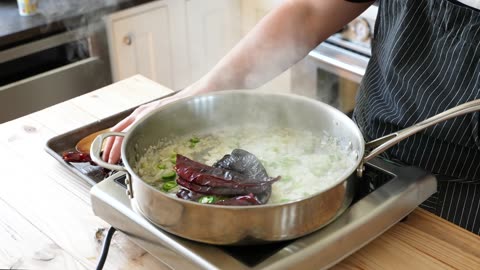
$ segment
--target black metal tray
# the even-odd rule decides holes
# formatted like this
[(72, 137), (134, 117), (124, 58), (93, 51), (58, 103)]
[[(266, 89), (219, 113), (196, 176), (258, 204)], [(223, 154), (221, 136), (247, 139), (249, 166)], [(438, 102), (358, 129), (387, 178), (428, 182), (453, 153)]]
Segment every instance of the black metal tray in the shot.
[(81, 127), (60, 135), (54, 137), (47, 141), (45, 148), (46, 151), (56, 159), (90, 184), (93, 185), (103, 180), (107, 175), (106, 170), (101, 167), (93, 165), (88, 162), (71, 163), (63, 160), (62, 155), (65, 152), (75, 150), (75, 146), (79, 140), (93, 133), (113, 126), (132, 112), (134, 108), (122, 112)]
[[(79, 140), (95, 132), (109, 128), (113, 126), (133, 112), (138, 106), (128, 109), (116, 114), (70, 131), (66, 133), (58, 135), (48, 140), (44, 149), (62, 164), (93, 186), (103, 180), (108, 176), (107, 171), (103, 168), (86, 162), (72, 163), (64, 161), (62, 155), (65, 152), (75, 150), (75, 146)], [(154, 100), (162, 99), (174, 95), (180, 91), (175, 91)]]

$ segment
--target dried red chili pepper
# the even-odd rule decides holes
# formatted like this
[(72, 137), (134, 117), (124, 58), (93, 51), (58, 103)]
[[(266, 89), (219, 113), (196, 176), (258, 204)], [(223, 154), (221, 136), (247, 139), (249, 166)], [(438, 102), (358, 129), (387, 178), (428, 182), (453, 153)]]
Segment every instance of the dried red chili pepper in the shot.
[(224, 187), (205, 185), (199, 185), (193, 182), (190, 182), (180, 177), (176, 180), (178, 184), (192, 191), (204, 194), (211, 195), (220, 195), (229, 196), (242, 195), (250, 193), (258, 194), (266, 191), (269, 187), (269, 185), (247, 186), (242, 186), (241, 184), (237, 184), (229, 186), (222, 186)]
[[(259, 193), (264, 191), (270, 187), (273, 182), (277, 181), (279, 177), (276, 178), (266, 177), (262, 179), (255, 179), (247, 178), (246, 176), (235, 171), (222, 168), (208, 166), (191, 160), (184, 156), (177, 154), (177, 160), (175, 168), (180, 179), (179, 184), (197, 192), (208, 194), (235, 195), (238, 195), (250, 193)], [(212, 193), (212, 189), (220, 193)]]
[(219, 167), (213, 167), (199, 163), (177, 153), (177, 159), (175, 168), (178, 175), (187, 181), (202, 185), (208, 185), (222, 187), (229, 187), (238, 185), (240, 187), (251, 187), (267, 185), (277, 181), (280, 177), (273, 178), (266, 176), (262, 178), (250, 178), (246, 175), (232, 170)]
[(68, 162), (92, 162), (92, 160), (89, 154), (90, 153), (84, 153), (75, 151), (72, 151), (68, 152), (64, 152), (62, 155), (63, 160), (67, 161)]
[(253, 205), (258, 205), (262, 204), (262, 202), (258, 200), (256, 196), (254, 194), (250, 193), (246, 195), (238, 196), (227, 199), (217, 201), (215, 204), (220, 205), (234, 205), (238, 206)]
[(211, 195), (234, 196), (233, 197), (221, 200), (218, 204), (233, 205), (249, 205), (266, 203), (270, 197), (271, 191), (271, 184), (280, 179), (280, 177), (273, 178), (268, 176), (265, 169), (257, 158), (252, 154), (244, 150), (236, 149), (230, 155), (226, 155), (212, 166), (210, 166), (191, 160), (184, 156), (178, 154), (175, 168), (178, 175), (177, 183), (190, 191), (190, 193), (181, 190), (177, 194), (178, 197), (194, 201), (193, 197), (197, 197), (196, 193)]

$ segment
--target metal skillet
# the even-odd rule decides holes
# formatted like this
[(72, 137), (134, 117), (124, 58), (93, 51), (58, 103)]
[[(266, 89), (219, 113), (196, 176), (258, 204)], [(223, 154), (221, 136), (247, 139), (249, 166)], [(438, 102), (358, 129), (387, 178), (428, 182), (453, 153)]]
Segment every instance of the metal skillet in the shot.
[[(334, 220), (348, 207), (352, 200), (355, 179), (363, 174), (365, 163), (407, 137), (439, 122), (480, 109), (480, 100), (475, 100), (453, 108), (405, 129), (367, 143), (355, 123), (340, 111), (322, 102), (300, 96), (249, 91), (231, 90), (184, 98), (153, 111), (133, 126), (127, 133), (111, 132), (99, 135), (94, 141), (91, 147), (92, 159), (99, 165), (109, 169), (127, 172), (127, 192), (133, 206), (146, 218), (163, 230), (188, 239), (205, 243), (223, 245), (242, 245), (263, 243), (293, 239), (310, 233), (323, 227)], [(286, 127), (307, 130), (319, 135), (325, 132), (335, 137), (355, 154), (355, 164), (345, 170), (337, 180), (324, 190), (299, 200), (280, 204), (268, 204), (256, 206), (226, 206), (197, 203), (170, 196), (144, 182), (134, 169), (137, 162), (150, 146), (156, 145), (160, 138), (176, 135), (196, 134), (220, 127), (227, 129), (229, 125), (242, 126), (252, 124), (273, 127)], [(104, 162), (100, 157), (102, 143), (108, 136), (124, 136), (121, 153), (124, 166), (115, 165)]]

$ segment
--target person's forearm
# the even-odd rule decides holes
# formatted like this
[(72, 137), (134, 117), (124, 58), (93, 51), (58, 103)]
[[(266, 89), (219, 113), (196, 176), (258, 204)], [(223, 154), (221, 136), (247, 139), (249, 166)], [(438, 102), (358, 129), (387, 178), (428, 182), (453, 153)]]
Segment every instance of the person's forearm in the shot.
[(289, 0), (271, 12), (264, 18), (208, 73), (192, 86), (192, 92), (197, 93), (219, 90), (232, 89), (255, 88), (267, 82), (284, 71), (307, 55), (316, 46), (337, 31), (367, 8), (372, 3), (353, 3), (343, 0)]

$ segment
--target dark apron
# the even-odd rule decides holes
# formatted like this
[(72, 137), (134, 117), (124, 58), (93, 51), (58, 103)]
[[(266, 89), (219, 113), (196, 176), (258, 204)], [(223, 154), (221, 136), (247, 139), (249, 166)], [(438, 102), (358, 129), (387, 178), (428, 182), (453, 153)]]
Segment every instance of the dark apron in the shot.
[[(446, 0), (384, 0), (379, 2), (379, 13), (376, 21), (375, 36), (372, 46), (372, 57), (360, 87), (354, 118), (367, 140), (383, 136), (414, 124), (457, 105), (476, 99), (480, 99), (480, 11)], [(438, 192), (421, 205), (422, 207), (450, 221), (480, 235), (480, 112), (475, 112), (436, 125), (399, 143), (386, 153), (388, 158), (424, 168), (436, 174), (449, 176), (439, 178)]]

